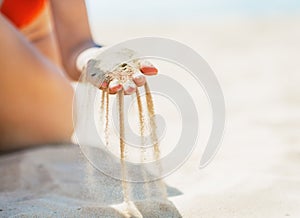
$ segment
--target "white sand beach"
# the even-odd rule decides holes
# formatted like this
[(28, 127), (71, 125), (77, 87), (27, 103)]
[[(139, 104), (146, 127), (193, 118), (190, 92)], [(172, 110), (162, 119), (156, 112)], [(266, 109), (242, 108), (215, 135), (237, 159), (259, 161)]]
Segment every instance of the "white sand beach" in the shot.
[[(263, 218), (300, 217), (300, 112), (300, 63), (299, 59), (300, 43), (300, 17), (265, 17), (267, 18), (232, 19), (216, 21), (165, 23), (149, 25), (133, 24), (129, 25), (110, 23), (93, 25), (94, 34), (98, 42), (109, 45), (131, 38), (142, 36), (157, 36), (171, 38), (186, 44), (196, 50), (210, 65), (218, 78), (224, 93), (226, 105), (226, 129), (222, 145), (216, 157), (206, 168), (199, 170), (198, 167), (205, 142), (205, 138), (201, 140), (191, 156), (179, 169), (164, 179), (167, 189), (168, 201), (162, 201), (160, 191), (155, 183), (150, 184), (152, 192), (150, 199), (145, 199), (145, 188), (143, 184), (133, 184), (131, 188), (132, 194), (131, 198), (136, 210), (145, 217), (230, 218), (265, 217)], [(122, 204), (121, 183), (94, 169), (82, 154), (77, 145), (46, 145), (41, 147), (0, 155), (0, 217), (126, 217)], [(106, 159), (101, 159), (104, 165)]]

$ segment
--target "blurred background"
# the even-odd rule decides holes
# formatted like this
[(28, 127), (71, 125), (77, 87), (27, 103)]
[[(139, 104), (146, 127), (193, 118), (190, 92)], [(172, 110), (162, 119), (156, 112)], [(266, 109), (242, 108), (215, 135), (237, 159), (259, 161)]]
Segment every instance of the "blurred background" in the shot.
[[(204, 93), (192, 77), (182, 76), (183, 69), (162, 60), (153, 60), (161, 75), (164, 73), (179, 81), (184, 88), (198, 97), (192, 99), (199, 110), (199, 138), (197, 146), (191, 155), (180, 168), (163, 179), (168, 189), (168, 202), (162, 202), (163, 184), (133, 183), (129, 186), (136, 207), (147, 217), (178, 217), (178, 212), (182, 217), (193, 218), (246, 218), (261, 217), (265, 218), (300, 217), (300, 43), (300, 0), (159, 0), (111, 0), (107, 1), (93, 0), (86, 0), (93, 36), (98, 44), (109, 46), (132, 38), (149, 36), (166, 37), (180, 42), (194, 49), (204, 58), (213, 70), (223, 90), (226, 106), (226, 129), (221, 146), (214, 160), (205, 169), (199, 169), (200, 159), (207, 142), (212, 122), (209, 105)], [(0, 217), (17, 215), (13, 217), (97, 217), (101, 216), (114, 217), (125, 217), (125, 205), (121, 204), (123, 198), (121, 181), (112, 178), (93, 167), (92, 159), (112, 173), (119, 162), (110, 162), (104, 152), (98, 153), (87, 142), (80, 146), (83, 153), (85, 147), (91, 148), (89, 155), (84, 156), (78, 146), (63, 145), (42, 147), (37, 149), (30, 149), (5, 155), (0, 160)], [(181, 128), (176, 128), (181, 117), (173, 114), (179, 114), (175, 104), (166, 104), (165, 98), (154, 98), (156, 112), (163, 112), (167, 114), (174, 131), (163, 132), (162, 137), (166, 135), (175, 140), (160, 143), (162, 154), (169, 152), (180, 133)], [(84, 121), (92, 120), (90, 108), (99, 110), (99, 106), (87, 98), (81, 97), (94, 106), (83, 104), (83, 109), (90, 113), (74, 113)], [(158, 75), (148, 79), (151, 89), (156, 85), (170, 90), (170, 80), (164, 84)], [(82, 134), (89, 139), (89, 128), (82, 124)], [(114, 148), (119, 157), (119, 140)], [(192, 129), (191, 121), (186, 124), (185, 129)], [(83, 95), (91, 95), (91, 92), (78, 92)], [(175, 96), (183, 94), (176, 88)], [(94, 89), (99, 95), (99, 105), (101, 91)], [(131, 113), (132, 117), (137, 119), (136, 113)], [(150, 193), (152, 198), (145, 198)], [(145, 176), (138, 172), (139, 177)]]
[(185, 197), (175, 197), (172, 201), (183, 215), (194, 214), (201, 214), (205, 217), (298, 217), (300, 213), (298, 206), (300, 202), (300, 63), (300, 0), (214, 0), (210, 1), (196, 0), (181, 1), (171, 0), (160, 1), (156, 0), (146, 1), (128, 0), (95, 1), (87, 0), (91, 26), (95, 39), (99, 44), (110, 45), (133, 37), (150, 36), (160, 36), (177, 40), (195, 49), (209, 64), (217, 75), (224, 92), (227, 110), (227, 125), (222, 146), (213, 162), (203, 170), (198, 169), (202, 149), (197, 148), (187, 162), (178, 170), (166, 179), (167, 183), (183, 192)]
[(243, 0), (213, 0), (209, 1), (199, 0), (190, 0), (186, 1), (174, 0), (176, 1), (166, 0), (162, 2), (157, 0), (143, 0), (145, 1), (131, 0), (126, 2), (119, 0), (113, 0), (108, 2), (102, 1), (96, 1), (86, 0), (91, 14), (91, 19), (105, 22), (112, 21), (122, 22), (123, 21), (153, 21), (157, 22), (166, 21), (178, 21), (196, 19), (211, 18), (215, 19), (227, 17), (246, 17), (261, 16), (266, 17), (275, 16), (294, 15), (299, 12), (300, 3), (296, 0), (262, 0), (264, 1), (256, 0), (251, 1)]

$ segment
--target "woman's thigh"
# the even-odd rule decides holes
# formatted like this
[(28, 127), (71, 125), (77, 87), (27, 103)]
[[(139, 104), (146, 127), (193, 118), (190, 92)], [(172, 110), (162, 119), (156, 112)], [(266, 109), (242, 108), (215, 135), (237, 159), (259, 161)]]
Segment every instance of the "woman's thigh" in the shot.
[(44, 56), (19, 32), (0, 14), (0, 92), (0, 150), (9, 150), (38, 144), (59, 142), (68, 140), (72, 132), (72, 106), (73, 90), (68, 80), (64, 76), (62, 71)]

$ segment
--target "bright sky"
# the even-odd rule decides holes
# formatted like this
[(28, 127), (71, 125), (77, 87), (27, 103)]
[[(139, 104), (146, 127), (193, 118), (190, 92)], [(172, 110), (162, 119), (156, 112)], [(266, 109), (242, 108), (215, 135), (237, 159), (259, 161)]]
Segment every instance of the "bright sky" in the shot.
[(86, 0), (88, 5), (89, 14), (93, 21), (96, 20), (106, 21), (131, 20), (159, 21), (162, 19), (166, 20), (187, 19), (194, 19), (206, 17), (213, 17), (218, 18), (226, 16), (266, 16), (275, 15), (300, 14), (300, 0), (108, 0), (104, 1), (98, 0)]

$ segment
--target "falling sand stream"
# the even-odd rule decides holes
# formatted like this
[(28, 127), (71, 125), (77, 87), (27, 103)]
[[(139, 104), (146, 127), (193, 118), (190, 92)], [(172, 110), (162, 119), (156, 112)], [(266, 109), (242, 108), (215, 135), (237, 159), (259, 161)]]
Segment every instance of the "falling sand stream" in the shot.
[[(162, 167), (160, 161), (160, 149), (157, 134), (157, 127), (155, 117), (154, 103), (150, 89), (149, 84), (146, 82), (144, 86), (136, 89), (135, 95), (138, 112), (137, 116), (138, 116), (140, 139), (140, 145), (138, 151), (141, 165), (139, 174), (144, 184), (144, 195), (146, 199), (155, 198), (158, 200), (167, 200), (166, 187), (162, 180), (158, 178), (162, 177)], [(128, 205), (123, 208), (127, 217), (131, 217), (130, 214), (136, 214), (136, 210), (134, 205), (131, 200), (131, 187), (129, 171), (127, 164), (128, 161), (126, 152), (130, 146), (126, 143), (126, 131), (124, 123), (125, 116), (124, 115), (124, 91), (122, 90), (117, 93), (116, 97), (118, 106), (117, 117), (119, 125), (119, 139), (121, 184), (124, 205)], [(110, 128), (111, 126), (110, 121), (113, 114), (110, 105), (110, 98), (111, 96), (108, 89), (103, 89), (101, 94), (100, 115), (101, 124), (104, 128), (104, 135), (105, 145), (108, 150), (112, 149), (115, 150), (112, 146), (114, 141), (110, 136), (111, 132)], [(126, 64), (122, 64), (119, 73), (110, 76), (117, 78), (122, 83), (131, 78), (133, 71), (130, 71), (130, 66)], [(145, 167), (146, 154), (151, 155), (154, 164), (152, 169), (156, 172), (152, 177)], [(145, 136), (146, 130), (150, 137), (150, 141), (147, 141), (152, 147), (146, 149), (146, 139)], [(153, 176), (156, 176), (157, 181), (153, 181)], [(144, 89), (144, 94), (141, 94), (141, 89)], [(146, 101), (144, 106), (143, 103), (143, 98)], [(87, 80), (83, 80), (83, 82), (87, 82)]]
[[(154, 105), (150, 89), (148, 83), (144, 85), (146, 104), (147, 104), (145, 108), (143, 108), (142, 97), (138, 87), (136, 93), (136, 99), (139, 119), (140, 143), (141, 143), (140, 150), (140, 160), (142, 164), (145, 159), (145, 132), (146, 120), (149, 122), (150, 130), (151, 142), (153, 146), (153, 155), (154, 159), (157, 164), (158, 177), (161, 176), (162, 169), (159, 163), (160, 155), (160, 150), (156, 131), (156, 127)], [(130, 203), (130, 193), (129, 188), (128, 175), (126, 163), (126, 157), (125, 153), (126, 147), (126, 138), (124, 120), (124, 91), (122, 90), (117, 93), (118, 110), (119, 130), (120, 161), (121, 165), (122, 188), (123, 194), (123, 199), (125, 203)], [(110, 132), (109, 127), (109, 120), (110, 112), (109, 103), (110, 95), (107, 90), (102, 90), (101, 103), (101, 109), (102, 117), (104, 117), (104, 132), (105, 142), (106, 146), (111, 146), (109, 142), (110, 141), (109, 136)], [(145, 183), (145, 194), (146, 198), (151, 197), (151, 192), (148, 185), (149, 181), (146, 170), (142, 166), (141, 175)], [(166, 188), (162, 181), (157, 181), (159, 187), (157, 187), (160, 192), (162, 198), (166, 200)], [(145, 119), (145, 113), (147, 111), (148, 118), (149, 119)]]

